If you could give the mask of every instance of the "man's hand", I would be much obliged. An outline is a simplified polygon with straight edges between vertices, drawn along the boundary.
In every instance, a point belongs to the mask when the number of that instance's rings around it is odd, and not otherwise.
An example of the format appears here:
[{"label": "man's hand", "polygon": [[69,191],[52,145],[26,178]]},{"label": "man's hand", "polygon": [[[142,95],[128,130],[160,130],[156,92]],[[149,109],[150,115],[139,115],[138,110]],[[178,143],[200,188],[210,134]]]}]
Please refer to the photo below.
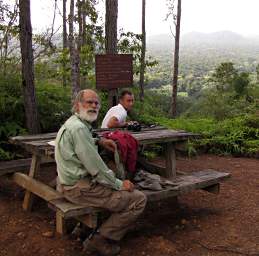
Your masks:
[{"label": "man's hand", "polygon": [[99,143],[100,146],[112,152],[114,152],[116,148],[117,147],[115,142],[113,140],[104,138],[101,138],[98,143]]},{"label": "man's hand", "polygon": [[122,186],[121,190],[125,190],[131,192],[134,190],[134,185],[131,181],[127,180],[124,180]]}]

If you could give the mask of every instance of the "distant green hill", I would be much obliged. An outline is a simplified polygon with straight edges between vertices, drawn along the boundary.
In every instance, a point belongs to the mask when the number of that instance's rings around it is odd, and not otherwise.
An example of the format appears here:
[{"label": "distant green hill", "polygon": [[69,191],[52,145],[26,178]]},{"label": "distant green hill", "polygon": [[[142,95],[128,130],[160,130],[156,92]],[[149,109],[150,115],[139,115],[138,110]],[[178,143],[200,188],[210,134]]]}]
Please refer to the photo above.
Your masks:
[{"label": "distant green hill", "polygon": [[[259,48],[259,37],[245,37],[239,34],[229,31],[218,31],[220,32],[208,33],[194,32],[190,32],[181,36],[181,47],[190,47],[200,45],[200,44],[210,46],[218,46],[222,47],[237,46],[249,47],[253,46]],[[150,51],[157,50],[163,48],[164,51],[171,50],[174,44],[174,39],[172,35],[168,34],[158,34],[160,35],[155,35],[147,37],[147,46]]]},{"label": "distant green hill", "polygon": [[[180,43],[180,65],[179,74],[183,77],[191,77],[196,80],[201,80],[215,69],[216,66],[223,62],[233,62],[238,70],[250,72],[255,72],[256,66],[259,62],[259,37],[246,37],[230,31],[220,31],[213,33],[205,33],[193,32],[182,35]],[[149,80],[148,85],[150,87],[159,87],[170,83],[173,59],[173,51],[174,39],[172,35],[162,34],[148,37],[147,42],[148,55],[152,56],[159,61],[159,65],[148,71]]]}]

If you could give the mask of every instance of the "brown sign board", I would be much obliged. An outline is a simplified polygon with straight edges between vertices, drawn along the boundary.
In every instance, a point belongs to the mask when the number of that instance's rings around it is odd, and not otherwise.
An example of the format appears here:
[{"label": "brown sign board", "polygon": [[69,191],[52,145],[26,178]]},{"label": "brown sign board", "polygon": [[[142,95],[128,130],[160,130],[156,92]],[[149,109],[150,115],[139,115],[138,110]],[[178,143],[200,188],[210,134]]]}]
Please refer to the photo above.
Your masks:
[{"label": "brown sign board", "polygon": [[133,85],[133,58],[132,54],[106,54],[102,55],[95,55],[96,77],[96,89],[112,89],[125,87],[129,87]]}]

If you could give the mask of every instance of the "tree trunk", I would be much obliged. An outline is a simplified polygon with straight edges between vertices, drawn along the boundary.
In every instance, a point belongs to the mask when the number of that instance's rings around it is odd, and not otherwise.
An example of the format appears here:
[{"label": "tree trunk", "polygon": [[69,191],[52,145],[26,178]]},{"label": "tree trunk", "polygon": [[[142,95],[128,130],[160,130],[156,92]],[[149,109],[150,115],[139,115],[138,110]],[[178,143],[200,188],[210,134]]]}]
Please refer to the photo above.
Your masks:
[{"label": "tree trunk", "polygon": [[77,43],[79,52],[79,54],[81,49],[83,38],[82,38],[83,36],[83,27],[82,12],[83,4],[81,0],[77,0],[78,14],[78,36]]},{"label": "tree trunk", "polygon": [[20,14],[20,18],[19,22],[20,28],[20,41],[22,61],[22,86],[23,90],[24,102],[26,121],[26,125],[28,129],[30,134],[36,134],[40,132],[40,129],[37,109],[37,105],[35,96],[34,75],[33,51],[32,50],[32,32],[30,12],[30,0],[20,0],[19,2]]},{"label": "tree trunk", "polygon": [[[66,4],[67,0],[63,0],[63,52],[66,52],[64,51],[68,48],[67,37],[67,33],[66,16]],[[65,71],[66,73],[66,63],[64,60],[63,65],[63,86],[65,87],[67,85],[66,76]]]},{"label": "tree trunk", "polygon": [[[78,53],[80,57],[79,61],[81,62],[79,64],[81,68],[84,64],[84,62],[82,58],[81,57],[82,46],[84,45],[84,34],[85,36],[84,30],[86,25],[85,22],[85,0],[78,0],[78,32],[78,37],[77,42],[78,48]],[[86,81],[84,76],[79,73],[80,84],[84,86],[85,88],[85,85]]]},{"label": "tree trunk", "polygon": [[[105,45],[106,53],[109,54],[116,54],[117,52],[117,27],[118,7],[118,0],[106,0],[106,7],[105,28]],[[118,91],[117,89],[113,89],[108,91],[108,99],[109,107],[111,107],[117,104]]]},{"label": "tree trunk", "polygon": [[72,100],[74,99],[77,94],[80,90],[80,85],[79,66],[79,62],[80,62],[79,58],[79,54],[77,49],[75,45],[74,32],[73,26],[74,18],[74,0],[71,0],[70,5],[69,24],[69,43],[70,55],[71,69],[71,73],[72,93]]},{"label": "tree trunk", "polygon": [[144,99],[144,83],[145,65],[145,61],[146,43],[146,39],[145,22],[145,17],[146,1],[144,0],[142,0],[142,46],[141,51],[140,76],[140,81],[139,83],[140,87],[140,91],[139,98],[140,96],[140,101],[143,101]]},{"label": "tree trunk", "polygon": [[86,9],[86,1],[84,0],[82,2],[83,7],[82,10],[82,31],[83,29],[82,34],[82,45],[85,45],[86,43],[86,28],[87,30],[86,23],[86,18],[87,14]]},{"label": "tree trunk", "polygon": [[[86,7],[86,1],[84,0],[82,0],[82,39],[81,43],[82,41],[82,46],[85,46],[87,42],[86,37],[86,32],[87,28],[86,23],[86,14],[87,16]],[[84,73],[81,78],[81,84],[84,85],[85,88],[87,88],[87,77],[88,73],[84,72]],[[85,66],[86,64],[85,58],[83,61],[83,65]]]},{"label": "tree trunk", "polygon": [[180,31],[181,13],[181,0],[178,0],[177,12],[176,23],[175,43],[174,56],[174,68],[173,73],[172,90],[172,94],[171,111],[172,117],[175,118],[176,116],[177,110],[176,112],[177,98],[177,93],[178,75],[179,57],[179,51],[180,35]]}]

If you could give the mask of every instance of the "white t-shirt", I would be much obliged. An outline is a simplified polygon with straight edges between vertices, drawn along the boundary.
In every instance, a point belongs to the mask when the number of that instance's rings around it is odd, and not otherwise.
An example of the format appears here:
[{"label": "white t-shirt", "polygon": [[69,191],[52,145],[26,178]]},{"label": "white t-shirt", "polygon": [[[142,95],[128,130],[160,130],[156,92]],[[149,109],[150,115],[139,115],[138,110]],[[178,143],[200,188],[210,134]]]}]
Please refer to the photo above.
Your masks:
[{"label": "white t-shirt", "polygon": [[127,113],[127,112],[121,104],[119,104],[109,109],[104,118],[102,123],[101,128],[108,128],[107,125],[109,121],[112,117],[116,117],[118,120],[120,124],[121,124],[126,121]]}]

